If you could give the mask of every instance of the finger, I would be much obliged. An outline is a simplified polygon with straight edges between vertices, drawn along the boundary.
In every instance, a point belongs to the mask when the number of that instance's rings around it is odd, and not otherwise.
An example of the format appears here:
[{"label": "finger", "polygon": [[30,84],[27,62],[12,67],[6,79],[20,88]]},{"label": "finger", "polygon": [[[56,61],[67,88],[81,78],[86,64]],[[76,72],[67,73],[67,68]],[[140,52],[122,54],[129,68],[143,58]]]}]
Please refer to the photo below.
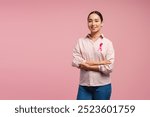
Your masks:
[{"label": "finger", "polygon": [[111,61],[108,60],[107,63],[110,64],[111,64]]}]

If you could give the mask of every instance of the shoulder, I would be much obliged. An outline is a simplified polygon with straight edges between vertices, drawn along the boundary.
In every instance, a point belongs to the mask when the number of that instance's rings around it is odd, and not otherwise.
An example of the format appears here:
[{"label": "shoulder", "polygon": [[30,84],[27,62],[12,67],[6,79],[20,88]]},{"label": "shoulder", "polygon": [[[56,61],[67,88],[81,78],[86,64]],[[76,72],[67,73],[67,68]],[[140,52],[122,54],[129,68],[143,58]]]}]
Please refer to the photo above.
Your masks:
[{"label": "shoulder", "polygon": [[77,42],[78,43],[83,43],[87,41],[87,38],[86,37],[82,37],[78,39]]}]

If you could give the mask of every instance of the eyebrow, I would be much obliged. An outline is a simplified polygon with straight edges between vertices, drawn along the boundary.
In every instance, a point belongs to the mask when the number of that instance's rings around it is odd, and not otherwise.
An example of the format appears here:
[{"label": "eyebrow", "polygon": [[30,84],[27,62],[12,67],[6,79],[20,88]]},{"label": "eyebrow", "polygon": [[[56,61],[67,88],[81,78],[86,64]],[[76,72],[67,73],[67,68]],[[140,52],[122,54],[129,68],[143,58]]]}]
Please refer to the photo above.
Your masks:
[{"label": "eyebrow", "polygon": [[101,20],[99,19],[87,19],[90,20]]}]

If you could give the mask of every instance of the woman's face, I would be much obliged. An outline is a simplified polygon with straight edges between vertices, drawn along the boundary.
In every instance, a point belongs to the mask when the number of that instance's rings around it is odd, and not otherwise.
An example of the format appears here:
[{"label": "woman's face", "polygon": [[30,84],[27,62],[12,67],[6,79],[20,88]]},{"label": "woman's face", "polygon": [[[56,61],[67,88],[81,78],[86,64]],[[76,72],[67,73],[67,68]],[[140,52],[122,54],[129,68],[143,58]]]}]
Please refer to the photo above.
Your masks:
[{"label": "woman's face", "polygon": [[102,24],[100,17],[96,14],[94,13],[90,15],[88,19],[88,27],[92,34],[93,33],[100,31],[100,30],[103,25],[103,22]]}]

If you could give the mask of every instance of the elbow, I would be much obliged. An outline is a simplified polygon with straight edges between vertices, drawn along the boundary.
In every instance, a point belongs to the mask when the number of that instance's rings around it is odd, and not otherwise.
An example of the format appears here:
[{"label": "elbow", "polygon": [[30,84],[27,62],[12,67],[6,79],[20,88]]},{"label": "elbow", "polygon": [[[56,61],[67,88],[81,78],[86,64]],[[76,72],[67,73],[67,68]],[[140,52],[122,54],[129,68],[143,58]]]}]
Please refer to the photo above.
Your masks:
[{"label": "elbow", "polygon": [[111,67],[108,65],[109,66],[103,65],[100,67],[100,70],[103,74],[108,75],[112,72],[112,67]]},{"label": "elbow", "polygon": [[108,70],[108,69],[100,72],[104,73],[102,74],[109,75],[112,71],[113,70]]},{"label": "elbow", "polygon": [[72,63],[72,67],[77,67],[78,69],[79,65],[79,64],[73,61]]},{"label": "elbow", "polygon": [[79,60],[81,59],[77,60],[79,59],[74,59],[72,62],[72,66],[75,67],[79,68],[79,65],[82,63],[87,61],[84,60]]}]

